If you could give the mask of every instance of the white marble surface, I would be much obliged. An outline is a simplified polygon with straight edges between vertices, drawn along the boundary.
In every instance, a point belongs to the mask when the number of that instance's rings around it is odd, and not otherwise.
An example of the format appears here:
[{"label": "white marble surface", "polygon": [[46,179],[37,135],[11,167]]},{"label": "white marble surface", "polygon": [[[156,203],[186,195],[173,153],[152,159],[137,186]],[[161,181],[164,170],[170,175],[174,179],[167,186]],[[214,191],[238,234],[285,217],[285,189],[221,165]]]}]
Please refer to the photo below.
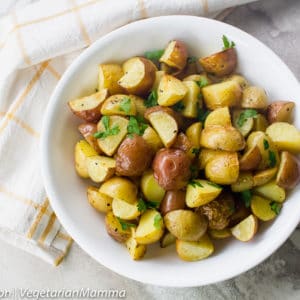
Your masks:
[{"label": "white marble surface", "polygon": [[[266,261],[257,267],[238,277],[228,281],[204,287],[183,289],[164,288],[144,285],[122,277],[108,270],[96,262],[82,251],[75,243],[69,255],[59,267],[55,268],[32,256],[0,241],[0,289],[26,288],[39,289],[72,289],[83,288],[108,289],[127,289],[127,299],[228,299],[300,299],[300,229],[297,229],[284,245]],[[299,57],[300,37],[300,0],[264,0],[253,4],[237,8],[225,21],[236,26],[255,36],[272,48],[289,66],[300,80],[300,61]],[[0,0],[0,14],[6,9],[5,5],[6,0]],[[21,0],[22,4],[31,0]]]}]

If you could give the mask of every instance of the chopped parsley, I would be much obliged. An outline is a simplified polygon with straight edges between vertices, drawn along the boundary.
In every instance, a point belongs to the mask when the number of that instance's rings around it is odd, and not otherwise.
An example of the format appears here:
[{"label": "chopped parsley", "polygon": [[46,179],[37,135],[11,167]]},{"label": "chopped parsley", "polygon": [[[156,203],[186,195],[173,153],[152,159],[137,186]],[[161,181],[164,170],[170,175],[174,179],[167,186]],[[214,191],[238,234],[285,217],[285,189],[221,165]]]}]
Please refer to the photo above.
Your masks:
[{"label": "chopped parsley", "polygon": [[269,166],[271,167],[275,167],[277,162],[276,161],[276,157],[275,152],[274,152],[270,150],[269,151]]},{"label": "chopped parsley", "polygon": [[243,191],[239,194],[241,194],[241,197],[245,205],[245,207],[248,207],[246,208],[250,207],[251,202],[252,194],[250,190],[246,190],[244,191]]},{"label": "chopped parsley", "polygon": [[229,40],[225,35],[222,36],[223,44],[223,50],[229,49],[235,47],[235,43],[234,42]]},{"label": "chopped parsley", "polygon": [[180,101],[178,102],[174,105],[172,106],[174,107],[172,107],[175,111],[180,112],[183,110],[184,110],[185,107],[184,104]]},{"label": "chopped parsley", "polygon": [[190,56],[189,58],[188,56],[187,63],[189,64],[196,63],[197,59],[198,58],[194,56]]},{"label": "chopped parsley", "polygon": [[154,227],[158,229],[161,228],[162,224],[162,216],[159,214],[157,214],[154,218],[154,224],[153,222]]},{"label": "chopped parsley", "polygon": [[127,114],[129,114],[131,109],[131,99],[129,97],[125,97],[121,100],[120,105],[120,111],[124,111]]},{"label": "chopped parsley", "polygon": [[202,78],[198,81],[196,81],[197,85],[201,88],[202,88],[208,85],[208,81],[207,78],[204,77]]},{"label": "chopped parsley", "polygon": [[198,148],[192,148],[192,154],[195,154],[195,156],[199,155],[200,151],[200,149]]},{"label": "chopped parsley", "polygon": [[132,223],[128,222],[125,221],[118,217],[117,218],[122,228],[122,230],[127,230],[131,227],[136,227],[136,225]]},{"label": "chopped parsley", "polygon": [[192,165],[190,166],[191,178],[196,178],[198,174],[198,170],[196,166],[194,165]]},{"label": "chopped parsley", "polygon": [[257,112],[256,110],[252,109],[247,109],[245,110],[240,114],[238,119],[237,121],[237,125],[241,128],[247,120],[247,119],[252,118],[257,118],[258,113]]},{"label": "chopped parsley", "polygon": [[263,140],[264,150],[270,149],[269,148],[269,142],[265,139]]},{"label": "chopped parsley", "polygon": [[144,101],[144,103],[147,108],[155,106],[159,105],[158,104],[157,100],[158,98],[157,92],[156,90],[152,90],[148,97]]},{"label": "chopped parsley", "polygon": [[279,214],[282,208],[282,204],[278,203],[274,201],[273,200],[270,204],[271,210],[277,215]]},{"label": "chopped parsley", "polygon": [[103,123],[105,130],[106,131],[96,132],[94,135],[95,138],[99,139],[103,139],[109,136],[117,135],[120,131],[120,129],[118,125],[116,125],[111,128],[109,128],[109,120],[110,120],[109,116],[103,116],[101,120],[102,124]]},{"label": "chopped parsley", "polygon": [[148,126],[149,125],[145,124],[142,118],[134,117],[135,116],[130,116],[128,126],[127,125],[127,130],[129,137],[133,137],[133,134],[141,135],[140,136],[144,134],[144,132]]},{"label": "chopped parsley", "polygon": [[161,202],[148,201],[144,201],[141,197],[138,201],[137,205],[138,211],[142,212],[141,213],[145,212],[148,208],[152,208],[155,209],[159,207],[160,203]]},{"label": "chopped parsley", "polygon": [[195,188],[197,186],[203,188],[203,185],[199,182],[195,180],[191,180],[191,182],[190,180],[188,184]]},{"label": "chopped parsley", "polygon": [[199,108],[198,111],[198,115],[197,117],[199,121],[203,123],[203,121],[204,123],[206,119],[210,112],[209,110],[205,111],[203,109]]},{"label": "chopped parsley", "polygon": [[158,61],[161,57],[163,55],[164,51],[163,49],[159,49],[161,50],[147,51],[145,52],[144,55],[147,59],[154,61]]},{"label": "chopped parsley", "polygon": [[213,182],[208,181],[207,184],[214,187],[221,189],[222,187],[219,185]]}]

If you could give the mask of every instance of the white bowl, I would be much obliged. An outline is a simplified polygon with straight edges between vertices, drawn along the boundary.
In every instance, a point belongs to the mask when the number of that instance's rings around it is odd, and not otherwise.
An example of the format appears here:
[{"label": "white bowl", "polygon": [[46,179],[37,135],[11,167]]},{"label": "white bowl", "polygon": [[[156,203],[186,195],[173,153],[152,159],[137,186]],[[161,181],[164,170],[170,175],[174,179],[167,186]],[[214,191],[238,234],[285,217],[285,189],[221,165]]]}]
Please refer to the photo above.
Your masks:
[{"label": "white bowl", "polygon": [[[44,182],[51,204],[61,223],[78,244],[93,258],[108,268],[124,276],[146,283],[165,286],[183,287],[204,285],[228,279],[248,270],[261,262],[274,252],[290,235],[300,220],[300,192],[299,187],[290,194],[280,214],[275,221],[267,223],[260,227],[259,232],[251,242],[244,243],[231,239],[226,242],[218,243],[214,255],[202,261],[192,263],[183,261],[178,258],[173,246],[163,249],[156,245],[149,247],[146,257],[140,261],[132,261],[125,247],[111,239],[105,231],[104,217],[89,206],[86,197],[87,182],[79,178],[75,173],[73,155],[75,143],[80,137],[77,131],[78,119],[74,117],[67,106],[67,101],[73,98],[85,95],[93,91],[97,85],[97,67],[99,63],[115,61],[121,62],[129,57],[142,54],[147,50],[163,48],[173,38],[185,41],[191,54],[200,57],[220,50],[222,46],[221,38],[223,34],[236,43],[239,60],[239,71],[247,77],[251,83],[265,87],[270,100],[300,100],[300,90],[299,83],[285,64],[268,48],[252,36],[232,26],[210,19],[187,16],[169,16],[149,19],[132,23],[114,31],[97,41],[81,54],[66,71],[53,93],[46,113],[42,137],[42,167]],[[300,129],[300,115],[299,104],[296,109],[296,125]]]}]

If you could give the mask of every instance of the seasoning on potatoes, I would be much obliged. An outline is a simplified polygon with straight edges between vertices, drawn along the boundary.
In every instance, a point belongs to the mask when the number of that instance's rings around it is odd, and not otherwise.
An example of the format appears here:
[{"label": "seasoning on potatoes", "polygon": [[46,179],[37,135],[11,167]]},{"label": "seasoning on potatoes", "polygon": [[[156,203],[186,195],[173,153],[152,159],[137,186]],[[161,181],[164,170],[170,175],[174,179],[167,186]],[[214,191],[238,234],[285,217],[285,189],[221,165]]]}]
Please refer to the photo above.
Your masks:
[{"label": "seasoning on potatoes", "polygon": [[122,94],[115,94],[115,95],[108,97],[103,103],[101,107],[101,114],[110,116],[113,115],[121,115],[125,116],[130,115],[136,115],[136,106],[134,101],[129,96]]},{"label": "seasoning on potatoes", "polygon": [[94,135],[97,131],[97,125],[93,123],[84,123],[78,126],[78,130],[89,144],[95,149],[97,153],[101,154],[101,151],[98,145],[97,140],[94,136]]},{"label": "seasoning on potatoes", "polygon": [[267,116],[269,123],[282,122],[292,123],[293,114],[293,112],[295,105],[295,103],[291,101],[277,101],[268,105],[267,110]]},{"label": "seasoning on potatoes", "polygon": [[245,89],[248,85],[249,87],[249,84],[246,78],[241,75],[237,74],[234,74],[230,76],[224,78],[224,81],[231,81],[229,80],[235,81],[239,84],[242,89]]},{"label": "seasoning on potatoes", "polygon": [[177,149],[179,149],[185,152],[185,153],[189,153],[192,147],[192,144],[184,133],[182,133],[182,132],[178,134],[176,139],[173,145],[172,144],[172,148]]},{"label": "seasoning on potatoes", "polygon": [[172,191],[167,191],[161,203],[160,204],[160,210],[163,216],[167,214],[169,212],[174,210],[183,209],[185,208],[185,204],[186,194],[184,191],[178,190],[170,190]]},{"label": "seasoning on potatoes", "polygon": [[157,181],[162,188],[166,190],[178,190],[184,187],[187,183],[189,179],[191,174],[190,167],[191,161],[188,155],[184,151],[177,149],[168,149],[164,148],[157,152],[153,161],[152,166],[154,172],[154,176]]},{"label": "seasoning on potatoes", "polygon": [[100,63],[99,68],[98,87],[99,91],[103,89],[107,89],[111,95],[116,94],[122,93],[123,92],[123,88],[118,84],[119,79],[123,76],[123,71],[121,66],[117,64],[101,64]]},{"label": "seasoning on potatoes", "polygon": [[145,254],[147,249],[146,245],[139,244],[136,240],[135,237],[135,233],[136,229],[132,227],[131,230],[131,236],[127,239],[125,243],[128,250],[132,259],[135,260],[139,260],[143,258]]},{"label": "seasoning on potatoes", "polygon": [[99,192],[99,189],[93,186],[89,186],[87,189],[87,195],[88,201],[92,207],[101,212],[107,213],[107,212],[112,210],[112,203],[113,199],[110,197],[104,194]]},{"label": "seasoning on potatoes", "polygon": [[247,86],[243,91],[243,93],[241,105],[243,108],[262,109],[266,109],[267,107],[267,103],[268,101],[266,93],[262,88],[255,86]]}]

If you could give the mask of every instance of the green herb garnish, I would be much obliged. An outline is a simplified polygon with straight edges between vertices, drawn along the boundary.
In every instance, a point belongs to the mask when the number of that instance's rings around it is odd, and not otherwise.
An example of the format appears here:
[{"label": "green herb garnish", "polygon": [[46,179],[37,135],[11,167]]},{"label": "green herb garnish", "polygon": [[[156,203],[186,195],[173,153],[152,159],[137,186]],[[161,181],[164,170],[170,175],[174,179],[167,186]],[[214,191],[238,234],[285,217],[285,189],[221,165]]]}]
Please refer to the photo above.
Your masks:
[{"label": "green herb garnish", "polygon": [[105,130],[106,131],[96,132],[94,135],[95,138],[98,139],[103,139],[109,136],[117,135],[120,131],[120,129],[118,125],[113,126],[115,127],[109,128],[109,116],[103,116],[101,120],[102,124],[103,123]]},{"label": "green herb garnish", "polygon": [[147,50],[144,54],[145,57],[150,60],[154,61],[158,61],[161,57],[163,55],[164,51],[163,49],[160,50],[148,51]]},{"label": "green herb garnish", "polygon": [[269,142],[265,139],[263,140],[264,150],[270,149],[269,148]]},{"label": "green herb garnish", "polygon": [[276,157],[275,152],[274,152],[270,150],[269,151],[269,166],[271,167],[275,167],[276,165]]},{"label": "green herb garnish", "polygon": [[147,108],[155,106],[159,105],[158,104],[157,100],[158,98],[157,92],[156,90],[152,90],[148,97],[144,101],[144,103]]},{"label": "green herb garnish", "polygon": [[207,78],[204,77],[202,78],[198,81],[196,81],[197,85],[201,88],[202,88],[208,85],[208,81]]},{"label": "green herb garnish", "polygon": [[120,105],[120,111],[124,111],[127,114],[129,114],[131,109],[131,99],[129,97],[125,97],[121,100]]},{"label": "green herb garnish", "polygon": [[274,201],[273,200],[270,204],[271,210],[277,215],[279,214],[282,208],[282,204],[278,203]]},{"label": "green herb garnish", "polygon": [[128,126],[127,125],[127,130],[129,137],[133,137],[134,134],[140,135],[140,136],[144,134],[144,132],[148,126],[148,125],[142,122],[141,118],[133,117],[135,116],[130,116]]},{"label": "green herb garnish", "polygon": [[248,207],[246,208],[250,207],[251,202],[252,194],[250,190],[246,190],[241,192],[241,197],[245,205],[245,207]]},{"label": "green herb garnish", "polygon": [[235,47],[235,43],[234,42],[229,40],[225,35],[222,36],[223,44],[223,50],[229,49]]},{"label": "green herb garnish", "polygon": [[214,187],[221,189],[222,187],[219,185],[213,182],[207,181],[207,184]]},{"label": "green herb garnish", "polygon": [[192,179],[196,178],[198,174],[198,170],[196,166],[195,165],[191,165],[190,167],[191,177]]},{"label": "green herb garnish", "polygon": [[241,128],[247,120],[247,119],[252,118],[256,118],[258,114],[256,110],[252,109],[247,109],[245,110],[240,114],[238,119],[237,121],[237,125]]},{"label": "green herb garnish", "polygon": [[154,218],[154,224],[153,222],[154,227],[158,229],[161,228],[162,224],[162,216],[159,214],[157,214]]},{"label": "green herb garnish", "polygon": [[136,225],[132,223],[128,222],[125,221],[118,217],[117,218],[122,228],[122,230],[127,230],[131,227],[136,227]]},{"label": "green herb garnish", "polygon": [[199,121],[203,123],[203,121],[204,123],[206,119],[210,112],[209,110],[205,111],[203,109],[199,108],[198,111],[198,115],[197,117]]},{"label": "green herb garnish", "polygon": [[137,205],[138,211],[142,212],[142,213],[146,211],[148,208],[157,209],[159,207],[160,203],[161,202],[147,201],[146,201],[141,198],[138,201]]},{"label": "green herb garnish", "polygon": [[188,182],[188,184],[195,188],[197,186],[203,188],[203,185],[199,182],[195,180],[192,180]]},{"label": "green herb garnish", "polygon": [[199,155],[200,151],[200,149],[198,148],[192,148],[192,154],[195,154],[195,156]]},{"label": "green herb garnish", "polygon": [[180,101],[178,102],[174,105],[172,106],[174,107],[172,107],[175,111],[180,112],[185,108],[184,104]]},{"label": "green herb garnish", "polygon": [[197,59],[198,58],[194,56],[190,56],[189,58],[188,56],[187,63],[189,64],[196,63]]}]

